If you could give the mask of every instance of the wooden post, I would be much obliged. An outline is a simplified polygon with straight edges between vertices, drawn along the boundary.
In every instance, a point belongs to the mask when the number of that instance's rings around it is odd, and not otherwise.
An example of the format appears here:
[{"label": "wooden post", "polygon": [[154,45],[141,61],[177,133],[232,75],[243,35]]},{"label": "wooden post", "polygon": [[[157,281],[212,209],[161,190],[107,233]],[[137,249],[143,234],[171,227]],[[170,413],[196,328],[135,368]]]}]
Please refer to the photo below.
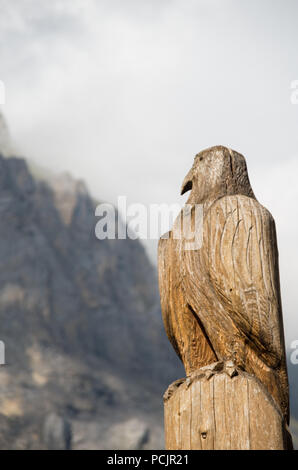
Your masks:
[{"label": "wooden post", "polygon": [[289,394],[279,277],[278,252],[274,219],[268,210],[257,201],[249,181],[245,159],[241,154],[218,145],[197,154],[193,165],[183,182],[181,195],[191,190],[187,203],[175,221],[172,230],[161,238],[159,244],[159,282],[163,320],[168,338],[185,367],[187,378],[171,385],[165,395],[165,428],[167,449],[292,449],[291,438],[287,428],[289,421]]},{"label": "wooden post", "polygon": [[166,392],[164,400],[165,432],[166,449],[171,450],[281,450],[292,449],[291,437],[284,419],[279,409],[262,384],[254,377],[240,370],[236,376],[230,377],[226,372],[220,372],[210,377],[200,374],[189,383],[185,380],[178,386],[170,387],[170,393]]}]

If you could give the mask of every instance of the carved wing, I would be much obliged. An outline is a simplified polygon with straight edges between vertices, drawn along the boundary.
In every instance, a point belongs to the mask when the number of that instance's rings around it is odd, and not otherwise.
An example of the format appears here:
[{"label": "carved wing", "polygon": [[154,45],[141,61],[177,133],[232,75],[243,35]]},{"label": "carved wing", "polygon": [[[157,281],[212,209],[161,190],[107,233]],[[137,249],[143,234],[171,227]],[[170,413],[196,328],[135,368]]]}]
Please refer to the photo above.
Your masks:
[{"label": "carved wing", "polygon": [[172,292],[173,284],[175,284],[175,279],[173,279],[172,258],[173,242],[169,233],[164,235],[164,237],[168,236],[168,238],[160,238],[158,246],[158,263],[159,285],[161,308],[164,326],[167,336],[179,358],[182,360],[179,347],[177,343],[172,318],[172,312],[173,308],[172,301]]},{"label": "carved wing", "polygon": [[221,342],[228,341],[233,342],[235,338],[241,338],[242,342],[248,344],[269,367],[277,368],[285,357],[279,280],[278,255],[274,220],[269,212],[254,199],[244,196],[237,195],[222,198],[213,204],[204,216],[204,237],[202,250],[184,252],[184,259],[186,274],[183,281],[188,302],[201,319],[208,332],[215,351],[223,350]]}]

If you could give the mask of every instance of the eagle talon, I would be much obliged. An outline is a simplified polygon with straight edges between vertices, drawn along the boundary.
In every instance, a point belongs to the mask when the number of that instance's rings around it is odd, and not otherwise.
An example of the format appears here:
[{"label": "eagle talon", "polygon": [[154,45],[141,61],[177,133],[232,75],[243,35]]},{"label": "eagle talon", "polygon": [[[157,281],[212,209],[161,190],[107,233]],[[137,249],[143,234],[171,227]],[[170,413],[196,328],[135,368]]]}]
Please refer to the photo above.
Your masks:
[{"label": "eagle talon", "polygon": [[179,379],[172,383],[167,389],[163,396],[163,398],[164,402],[165,402],[171,398],[171,397],[180,385],[185,382],[185,378],[181,378],[183,379]]},{"label": "eagle talon", "polygon": [[225,365],[224,370],[230,378],[232,378],[238,375],[238,372],[237,367],[233,361],[231,360],[230,360],[225,363]]},{"label": "eagle talon", "polygon": [[220,372],[222,371],[224,366],[224,362],[222,361],[218,361],[213,363],[207,365],[207,366],[202,367],[201,370],[206,371],[212,371],[213,373]]},{"label": "eagle talon", "polygon": [[188,376],[187,375],[186,381],[186,385],[188,389],[196,379],[197,380],[205,377],[205,373],[202,373],[200,369],[195,371]]},{"label": "eagle talon", "polygon": [[196,380],[203,378],[207,379],[205,380],[210,380],[215,374],[223,371],[224,366],[224,362],[223,361],[219,361],[207,365],[202,367],[202,368],[196,370],[189,375],[187,376],[186,381],[187,388],[189,388],[192,383]]},{"label": "eagle talon", "polygon": [[207,372],[206,370],[205,377],[208,381],[209,380],[214,376],[214,372],[210,370],[208,370]]}]

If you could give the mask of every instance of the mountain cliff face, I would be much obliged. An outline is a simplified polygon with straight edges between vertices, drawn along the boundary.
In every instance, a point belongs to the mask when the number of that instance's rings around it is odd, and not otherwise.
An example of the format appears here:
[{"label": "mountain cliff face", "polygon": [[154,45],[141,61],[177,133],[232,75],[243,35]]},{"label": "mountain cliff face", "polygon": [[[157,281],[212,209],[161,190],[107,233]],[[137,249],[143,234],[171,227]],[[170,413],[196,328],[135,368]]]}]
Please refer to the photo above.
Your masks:
[{"label": "mountain cliff face", "polygon": [[64,176],[47,183],[35,180],[30,173],[24,159],[0,157],[0,339],[5,342],[7,364],[0,369],[0,448],[6,449],[35,448],[131,448],[162,447],[162,394],[169,383],[184,373],[168,343],[161,322],[155,273],[141,244],[131,240],[98,240],[95,236],[95,204],[83,183]]}]

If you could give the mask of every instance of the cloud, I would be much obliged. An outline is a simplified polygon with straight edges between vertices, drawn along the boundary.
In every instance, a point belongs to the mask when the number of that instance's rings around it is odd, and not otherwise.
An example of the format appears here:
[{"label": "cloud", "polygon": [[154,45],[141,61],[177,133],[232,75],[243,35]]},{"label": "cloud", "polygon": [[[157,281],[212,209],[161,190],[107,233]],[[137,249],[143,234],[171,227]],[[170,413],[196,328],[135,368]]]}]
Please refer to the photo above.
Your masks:
[{"label": "cloud", "polygon": [[13,0],[0,0],[0,78],[6,85],[7,102],[3,109],[19,152],[56,171],[67,170],[86,181],[97,198],[117,202],[117,195],[128,195],[128,202],[157,203],[176,203],[181,201],[179,194],[181,182],[197,152],[212,145],[224,144],[246,155],[253,186],[261,202],[268,206],[277,220],[286,323],[289,336],[298,336],[296,313],[297,298],[295,286],[297,275],[295,242],[298,232],[295,216],[297,196],[295,182],[298,142],[298,107],[290,104],[290,83],[298,77],[296,58],[298,3],[288,0],[286,9],[282,0],[240,2],[235,0],[125,0]]},{"label": "cloud", "polygon": [[298,173],[298,154],[287,161],[281,159],[280,163],[268,168],[257,176],[254,180],[254,186],[259,201],[269,209],[274,217],[276,222],[280,260],[281,285],[285,325],[288,349],[292,341],[298,338],[297,305],[297,290],[298,268],[297,252],[298,230],[298,212],[297,208],[298,200],[298,186],[296,182],[296,176]]}]

